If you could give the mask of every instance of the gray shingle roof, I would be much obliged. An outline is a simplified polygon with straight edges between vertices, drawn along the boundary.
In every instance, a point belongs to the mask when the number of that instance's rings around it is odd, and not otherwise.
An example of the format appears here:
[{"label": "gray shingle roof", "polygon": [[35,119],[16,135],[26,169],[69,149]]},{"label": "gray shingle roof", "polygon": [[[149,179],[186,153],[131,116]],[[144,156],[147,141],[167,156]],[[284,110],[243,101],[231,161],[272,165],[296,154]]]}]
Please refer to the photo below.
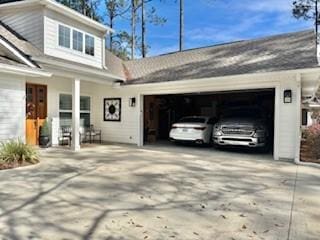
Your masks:
[{"label": "gray shingle roof", "polygon": [[148,83],[169,81],[194,79],[254,73],[268,72],[318,67],[316,56],[315,39],[315,33],[311,30],[299,32],[284,34],[253,40],[242,41],[185,51],[137,60],[125,62],[125,66],[129,72],[129,76],[127,84]]},{"label": "gray shingle roof", "polygon": [[[38,65],[33,61],[32,61],[31,56],[41,56],[42,52],[35,47],[20,35],[9,27],[0,21],[0,38],[2,39],[9,44],[28,60],[32,62],[36,65]],[[5,56],[1,56],[6,58],[7,60],[2,59],[2,63],[4,63],[17,66],[20,65],[20,66],[25,64],[24,63],[16,61],[15,59],[10,59],[13,61],[6,61],[11,57],[7,55]],[[3,52],[3,50],[0,45],[0,52]]]},{"label": "gray shingle roof", "polygon": [[4,24],[0,21],[0,35],[22,52],[27,56],[37,56],[42,55],[42,52],[25,39],[20,35],[13,30],[11,28]]},{"label": "gray shingle roof", "polygon": [[125,67],[122,59],[119,58],[107,49],[106,48],[105,59],[105,63],[108,69],[111,73],[124,79],[126,78],[124,68]]}]

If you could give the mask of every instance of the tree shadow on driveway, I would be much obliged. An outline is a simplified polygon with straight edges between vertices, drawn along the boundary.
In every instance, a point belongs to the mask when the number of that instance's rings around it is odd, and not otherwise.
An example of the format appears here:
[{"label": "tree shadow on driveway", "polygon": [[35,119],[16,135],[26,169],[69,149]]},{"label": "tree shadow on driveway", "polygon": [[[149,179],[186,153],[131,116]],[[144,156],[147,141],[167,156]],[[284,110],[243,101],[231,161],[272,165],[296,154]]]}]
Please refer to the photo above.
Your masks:
[{"label": "tree shadow on driveway", "polygon": [[4,239],[85,239],[214,239],[248,239],[251,235],[253,239],[287,239],[296,170],[296,166],[290,163],[269,161],[262,158],[247,155],[221,152],[214,154],[182,148],[156,148],[150,147],[141,149],[124,145],[109,145],[84,149],[77,153],[59,149],[52,149],[42,152],[42,162],[37,168],[2,171],[0,177],[1,197],[0,208],[0,236]]}]

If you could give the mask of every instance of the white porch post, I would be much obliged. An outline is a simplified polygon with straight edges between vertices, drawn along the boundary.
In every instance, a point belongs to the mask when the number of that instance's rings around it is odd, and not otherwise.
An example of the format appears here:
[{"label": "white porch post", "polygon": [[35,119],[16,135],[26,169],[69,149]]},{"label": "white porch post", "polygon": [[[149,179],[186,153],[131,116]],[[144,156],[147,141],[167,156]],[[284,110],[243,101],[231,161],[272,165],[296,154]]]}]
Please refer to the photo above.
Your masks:
[{"label": "white porch post", "polygon": [[80,150],[80,81],[79,79],[75,79],[73,80],[72,89],[72,149],[73,151],[77,151]]}]

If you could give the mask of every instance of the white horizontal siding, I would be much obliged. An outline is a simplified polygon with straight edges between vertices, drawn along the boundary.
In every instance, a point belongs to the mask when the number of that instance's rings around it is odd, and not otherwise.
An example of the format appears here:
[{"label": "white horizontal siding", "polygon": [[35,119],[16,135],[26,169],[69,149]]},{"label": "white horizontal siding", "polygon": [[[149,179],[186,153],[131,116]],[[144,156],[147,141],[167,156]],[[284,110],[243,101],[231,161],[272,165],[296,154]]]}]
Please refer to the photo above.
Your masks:
[{"label": "white horizontal siding", "polygon": [[31,7],[26,9],[17,11],[0,11],[0,20],[6,24],[29,41],[36,47],[41,50],[43,49],[43,12],[41,8],[32,9]]},{"label": "white horizontal siding", "polygon": [[12,76],[13,75],[0,75],[0,141],[4,141],[10,139],[17,139],[19,138],[23,140],[25,139],[25,83],[24,79],[20,79]]},{"label": "white horizontal siding", "polygon": [[[66,18],[62,15],[49,11],[45,11],[44,24],[44,42],[45,40],[44,49],[44,53],[51,56],[60,58],[84,64],[95,67],[100,68],[102,67],[102,44],[103,40],[101,36],[99,36],[97,32],[84,26],[76,22]],[[89,34],[94,37],[95,41],[95,54],[96,55],[92,56],[72,50],[72,46],[68,49],[58,46],[58,25],[63,24],[79,30]]]},{"label": "white horizontal siding", "polygon": [[[120,91],[114,90],[110,88],[105,88],[105,86],[100,86],[99,89],[96,89],[96,96],[94,99],[93,105],[95,109],[93,117],[94,124],[100,129],[102,130],[102,140],[106,141],[135,144],[139,141],[138,137],[139,125],[139,113],[136,108],[129,107],[129,98],[132,97],[129,92],[124,91]],[[104,98],[115,98],[113,97],[121,98],[121,121],[119,122],[104,121]]]},{"label": "white horizontal siding", "polygon": [[[291,80],[285,80],[281,81],[281,88],[279,99],[280,106],[279,121],[279,154],[280,158],[292,159],[295,157],[295,153],[297,140],[296,141],[297,127],[297,121],[300,121],[297,118],[297,101],[302,101],[297,99],[297,92],[299,89],[297,88],[298,84],[293,76]],[[292,90],[292,103],[283,103],[283,92],[287,89]]]}]

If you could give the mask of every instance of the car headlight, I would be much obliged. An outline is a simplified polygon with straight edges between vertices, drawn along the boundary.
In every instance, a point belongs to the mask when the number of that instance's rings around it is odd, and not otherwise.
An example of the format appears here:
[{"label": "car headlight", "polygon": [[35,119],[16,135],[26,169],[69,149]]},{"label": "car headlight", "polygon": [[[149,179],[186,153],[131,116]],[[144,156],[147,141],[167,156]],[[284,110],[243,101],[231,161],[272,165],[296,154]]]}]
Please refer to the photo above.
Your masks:
[{"label": "car headlight", "polygon": [[222,132],[219,130],[214,132],[214,136],[222,136]]}]

